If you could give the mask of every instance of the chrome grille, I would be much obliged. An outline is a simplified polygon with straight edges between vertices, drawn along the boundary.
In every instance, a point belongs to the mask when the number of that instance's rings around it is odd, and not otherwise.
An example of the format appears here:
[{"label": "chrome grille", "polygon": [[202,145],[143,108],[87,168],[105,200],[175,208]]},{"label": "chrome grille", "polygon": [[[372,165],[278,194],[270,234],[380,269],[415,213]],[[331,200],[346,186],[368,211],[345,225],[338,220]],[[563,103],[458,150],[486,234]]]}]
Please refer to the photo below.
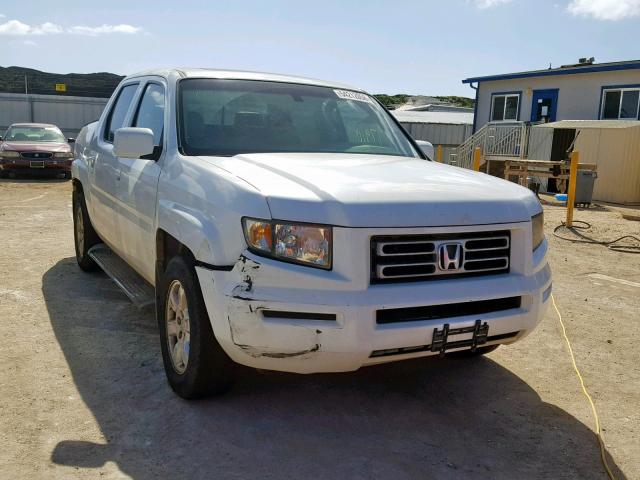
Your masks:
[{"label": "chrome grille", "polygon": [[[371,283],[381,283],[429,280],[446,277],[494,274],[508,272],[510,265],[510,231],[499,231],[449,234],[375,236],[371,238]],[[447,256],[454,252],[458,257],[452,260]]]},{"label": "chrome grille", "polygon": [[52,157],[54,155],[50,152],[43,152],[37,151],[39,152],[21,152],[21,157],[31,159],[47,159]]}]

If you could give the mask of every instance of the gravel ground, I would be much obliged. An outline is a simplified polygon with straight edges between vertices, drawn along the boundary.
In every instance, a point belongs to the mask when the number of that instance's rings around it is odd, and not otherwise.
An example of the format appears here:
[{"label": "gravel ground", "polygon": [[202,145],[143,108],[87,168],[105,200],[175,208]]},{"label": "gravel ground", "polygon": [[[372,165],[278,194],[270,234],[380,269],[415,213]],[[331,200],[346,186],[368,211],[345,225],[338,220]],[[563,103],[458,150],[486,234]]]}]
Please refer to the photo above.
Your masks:
[{"label": "gravel ground", "polygon": [[[248,372],[228,396],[189,403],[174,396],[165,381],[153,313],[140,313],[103,273],[85,274],[76,267],[73,248],[69,182],[54,180],[0,180],[0,313],[4,340],[0,355],[0,479],[136,478],[343,478],[604,479],[588,405],[580,392],[555,316],[550,310],[537,330],[525,340],[478,359],[431,359],[367,368],[351,374],[302,376],[274,373]],[[546,226],[550,241],[555,293],[586,382],[600,413],[609,460],[619,479],[640,479],[640,255],[615,252],[600,246],[570,244],[549,236],[564,214],[563,207],[547,206]],[[640,223],[623,220],[616,209],[606,207],[576,212],[576,217],[594,226],[589,234],[603,239],[640,231]]]}]

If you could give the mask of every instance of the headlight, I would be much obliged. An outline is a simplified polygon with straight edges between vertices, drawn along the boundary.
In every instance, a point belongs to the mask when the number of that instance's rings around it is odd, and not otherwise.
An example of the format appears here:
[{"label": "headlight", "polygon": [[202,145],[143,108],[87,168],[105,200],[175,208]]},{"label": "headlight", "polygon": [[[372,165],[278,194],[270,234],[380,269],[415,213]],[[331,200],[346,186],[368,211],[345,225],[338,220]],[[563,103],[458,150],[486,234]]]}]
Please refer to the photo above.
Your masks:
[{"label": "headlight", "polygon": [[545,237],[544,232],[544,213],[542,212],[531,218],[532,228],[532,242],[533,250],[536,250],[542,243]]},{"label": "headlight", "polygon": [[56,152],[58,153],[54,153],[54,158],[73,158],[73,153],[69,152]]},{"label": "headlight", "polygon": [[0,151],[0,157],[7,158],[16,158],[20,156],[19,152],[13,151]]},{"label": "headlight", "polygon": [[258,254],[275,258],[284,261],[325,269],[331,269],[332,263],[332,230],[330,226],[306,224],[299,224],[248,218],[243,218],[243,231],[250,250]]}]

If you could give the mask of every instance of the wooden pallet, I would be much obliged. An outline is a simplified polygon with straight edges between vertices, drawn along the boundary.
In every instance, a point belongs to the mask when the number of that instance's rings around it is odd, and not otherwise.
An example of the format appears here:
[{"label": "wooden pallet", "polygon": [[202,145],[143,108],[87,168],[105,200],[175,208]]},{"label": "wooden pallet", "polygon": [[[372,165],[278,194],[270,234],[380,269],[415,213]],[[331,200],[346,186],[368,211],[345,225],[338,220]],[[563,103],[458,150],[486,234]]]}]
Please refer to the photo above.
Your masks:
[{"label": "wooden pallet", "polygon": [[[486,163],[499,161],[504,163],[504,178],[508,180],[512,177],[517,177],[517,183],[526,187],[528,177],[551,178],[562,181],[567,181],[569,178],[570,162],[523,159],[516,157],[506,157],[486,156]],[[578,170],[597,171],[597,165],[590,163],[578,163]]]}]

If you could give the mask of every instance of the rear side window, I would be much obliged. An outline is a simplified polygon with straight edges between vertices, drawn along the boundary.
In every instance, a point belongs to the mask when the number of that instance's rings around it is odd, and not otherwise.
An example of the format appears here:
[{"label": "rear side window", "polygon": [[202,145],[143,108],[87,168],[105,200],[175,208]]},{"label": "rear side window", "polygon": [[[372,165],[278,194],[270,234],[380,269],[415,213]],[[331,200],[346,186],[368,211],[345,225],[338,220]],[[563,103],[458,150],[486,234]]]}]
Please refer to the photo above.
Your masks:
[{"label": "rear side window", "polygon": [[126,115],[138,86],[138,83],[128,85],[122,88],[119,93],[115,103],[112,108],[107,119],[104,139],[108,142],[113,142],[115,131],[123,126]]},{"label": "rear side window", "polygon": [[133,124],[134,127],[147,128],[151,129],[154,135],[154,145],[157,147],[161,146],[164,123],[165,93],[163,86],[155,83],[149,83],[146,87],[138,108]]}]

